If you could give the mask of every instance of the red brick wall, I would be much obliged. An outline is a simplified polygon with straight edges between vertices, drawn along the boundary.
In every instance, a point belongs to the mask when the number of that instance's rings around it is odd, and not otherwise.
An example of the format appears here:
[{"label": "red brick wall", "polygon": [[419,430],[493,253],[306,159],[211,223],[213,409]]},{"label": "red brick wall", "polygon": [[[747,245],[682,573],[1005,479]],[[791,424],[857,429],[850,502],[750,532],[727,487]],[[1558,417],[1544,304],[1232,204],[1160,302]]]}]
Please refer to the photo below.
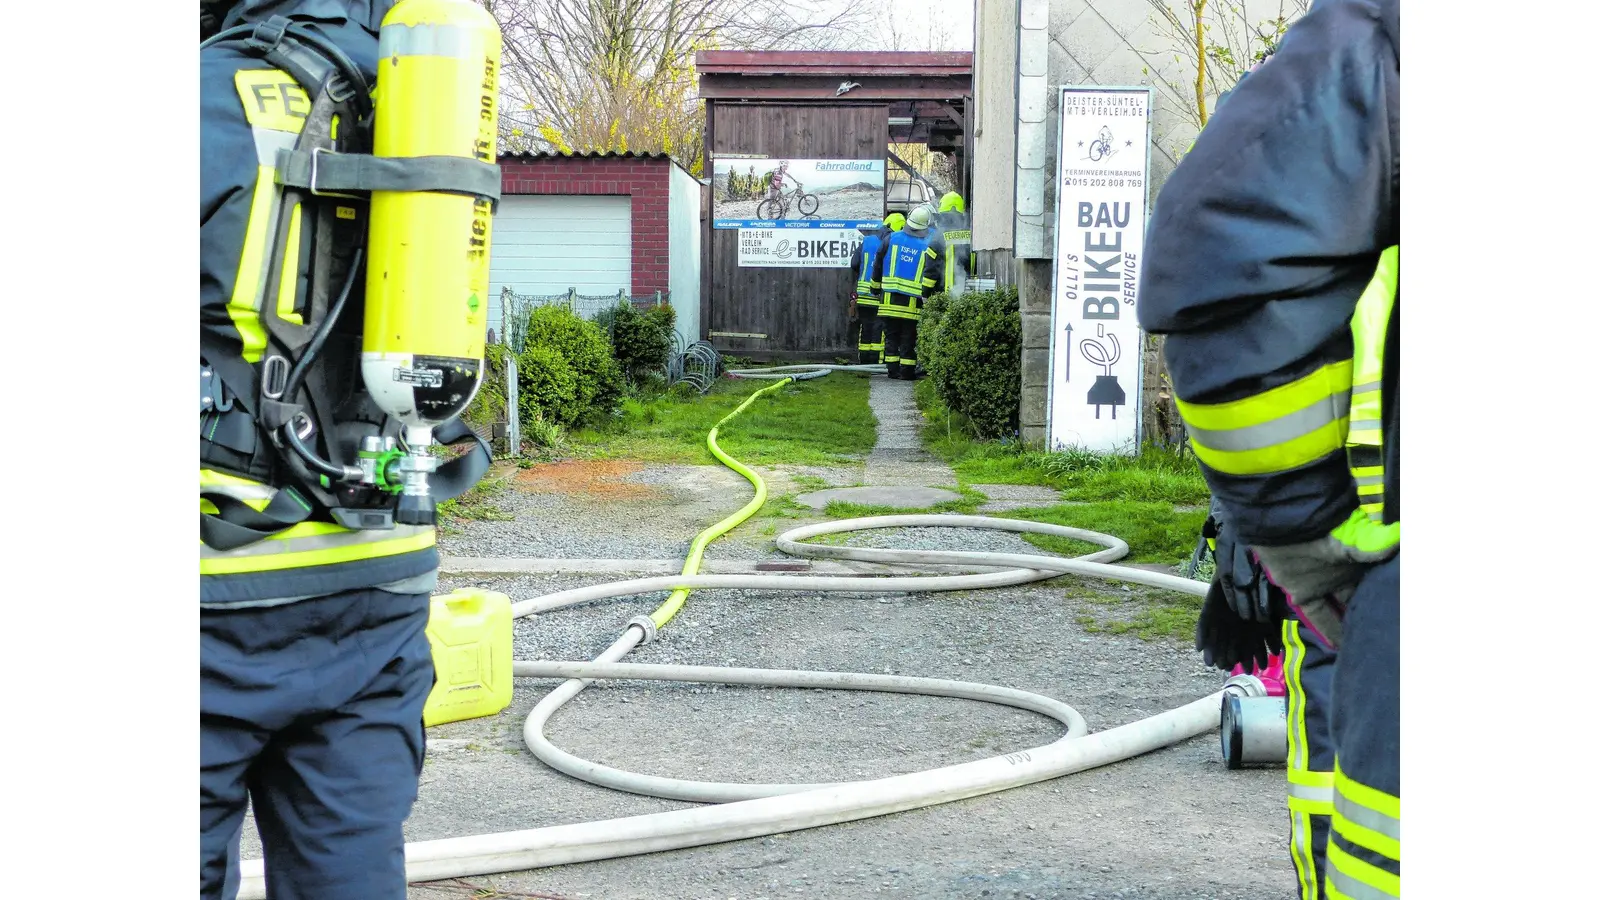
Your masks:
[{"label": "red brick wall", "polygon": [[637,295],[668,290],[668,198],[671,161],[667,159],[589,158],[502,158],[502,193],[507,194],[565,195],[632,195],[632,294]]}]

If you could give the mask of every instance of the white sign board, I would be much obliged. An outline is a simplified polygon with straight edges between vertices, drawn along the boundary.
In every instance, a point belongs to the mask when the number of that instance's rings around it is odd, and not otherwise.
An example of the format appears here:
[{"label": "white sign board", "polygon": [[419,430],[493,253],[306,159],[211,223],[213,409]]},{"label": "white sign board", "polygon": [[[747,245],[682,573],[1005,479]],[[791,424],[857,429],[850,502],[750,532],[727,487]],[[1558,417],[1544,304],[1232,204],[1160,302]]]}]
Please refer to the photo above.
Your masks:
[{"label": "white sign board", "polygon": [[1050,387],[1048,399],[1048,439],[1051,449],[1077,447],[1100,452],[1136,452],[1140,438],[1143,362],[1142,339],[1136,316],[1148,188],[1151,90],[1143,87],[1063,86],[1060,103]]},{"label": "white sign board", "polygon": [[848,268],[852,254],[863,238],[861,231],[846,228],[827,231],[808,229],[789,230],[781,229],[738,229],[738,266],[743,267],[804,268]]}]

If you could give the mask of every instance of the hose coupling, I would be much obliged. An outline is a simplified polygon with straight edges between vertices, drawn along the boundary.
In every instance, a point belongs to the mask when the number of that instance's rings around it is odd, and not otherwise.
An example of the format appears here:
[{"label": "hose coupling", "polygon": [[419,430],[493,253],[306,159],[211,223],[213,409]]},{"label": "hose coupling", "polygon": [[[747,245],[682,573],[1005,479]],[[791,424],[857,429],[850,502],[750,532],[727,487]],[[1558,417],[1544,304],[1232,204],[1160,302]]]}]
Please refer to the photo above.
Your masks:
[{"label": "hose coupling", "polygon": [[628,626],[636,626],[640,628],[643,634],[643,638],[640,645],[651,643],[657,637],[658,629],[654,621],[648,616],[641,615],[628,621]]},{"label": "hose coupling", "polygon": [[1268,696],[1268,692],[1263,682],[1256,676],[1248,674],[1239,674],[1231,677],[1225,682],[1223,690],[1230,696],[1243,698],[1250,697],[1263,697]]}]

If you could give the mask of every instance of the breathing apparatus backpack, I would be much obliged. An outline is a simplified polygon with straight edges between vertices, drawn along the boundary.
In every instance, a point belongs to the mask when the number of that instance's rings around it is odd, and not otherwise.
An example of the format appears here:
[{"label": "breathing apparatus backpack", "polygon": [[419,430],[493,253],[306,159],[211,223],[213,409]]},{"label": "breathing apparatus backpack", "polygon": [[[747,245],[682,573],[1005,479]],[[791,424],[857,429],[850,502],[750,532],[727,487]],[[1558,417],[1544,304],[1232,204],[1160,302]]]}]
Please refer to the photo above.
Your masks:
[{"label": "breathing apparatus backpack", "polygon": [[[282,109],[244,103],[260,159],[249,228],[261,245],[259,262],[247,248],[238,280],[253,279],[256,323],[239,329],[250,354],[201,329],[201,467],[272,487],[270,499],[202,478],[202,542],[216,551],[237,549],[306,521],[326,521],[355,531],[435,524],[437,501],[457,497],[481,479],[491,461],[487,444],[458,420],[480,387],[486,330],[491,215],[500,197],[500,169],[495,162],[500,31],[491,16],[470,0],[400,0],[382,20],[375,91],[346,53],[314,30],[281,16],[228,29],[202,42],[201,48],[230,41],[271,67],[234,73],[242,102],[251,92],[278,91]],[[433,444],[472,444],[467,453],[442,464],[429,451]],[[364,274],[366,291],[353,290]]]}]

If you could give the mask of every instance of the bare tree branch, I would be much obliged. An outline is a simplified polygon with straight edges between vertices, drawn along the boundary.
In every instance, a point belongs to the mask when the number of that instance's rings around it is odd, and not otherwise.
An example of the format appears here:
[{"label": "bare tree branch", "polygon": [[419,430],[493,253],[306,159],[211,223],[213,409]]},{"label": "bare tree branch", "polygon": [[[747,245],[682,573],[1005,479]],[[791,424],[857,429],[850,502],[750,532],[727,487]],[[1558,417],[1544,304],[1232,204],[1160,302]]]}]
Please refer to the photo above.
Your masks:
[{"label": "bare tree branch", "polygon": [[874,12],[865,0],[479,0],[501,25],[504,41],[502,150],[655,151],[670,153],[694,172],[700,167],[703,112],[695,96],[694,55],[704,49],[770,50],[825,49],[851,45]]}]

